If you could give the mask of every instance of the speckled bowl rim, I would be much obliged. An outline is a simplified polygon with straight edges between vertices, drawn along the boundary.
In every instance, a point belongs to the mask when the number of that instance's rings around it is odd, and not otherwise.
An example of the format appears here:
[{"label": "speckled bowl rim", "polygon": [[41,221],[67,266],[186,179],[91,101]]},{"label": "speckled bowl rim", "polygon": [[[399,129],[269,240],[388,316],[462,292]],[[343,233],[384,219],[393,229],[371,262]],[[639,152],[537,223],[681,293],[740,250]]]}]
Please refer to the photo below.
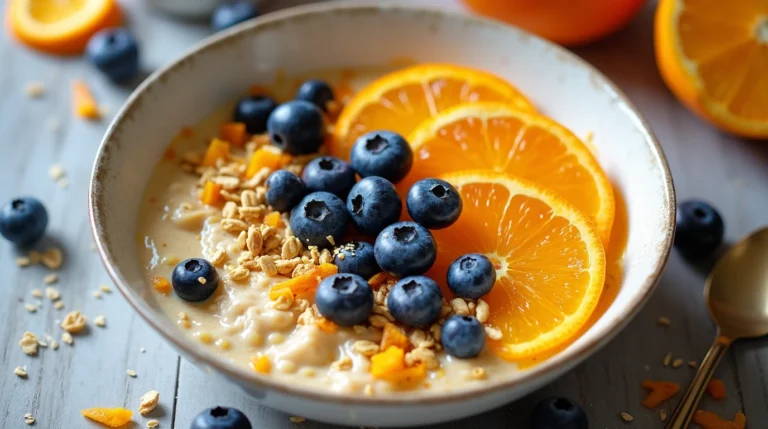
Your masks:
[{"label": "speckled bowl rim", "polygon": [[[373,1],[358,1],[336,2],[305,5],[278,11],[228,29],[206,39],[194,46],[178,59],[153,73],[133,92],[109,126],[100,146],[94,165],[89,192],[89,211],[90,225],[100,255],[110,276],[129,303],[145,321],[176,347],[195,360],[206,364],[230,377],[253,383],[254,387],[321,402],[341,402],[345,404],[415,406],[430,404],[444,404],[464,401],[468,394],[486,395],[533,383],[565,365],[576,365],[594,353],[616,335],[631,321],[652,295],[668,259],[673,240],[675,224],[675,195],[672,179],[664,153],[650,128],[629,98],[598,70],[568,50],[543,40],[563,58],[586,69],[606,82],[605,89],[613,92],[618,101],[617,108],[623,106],[642,134],[663,176],[666,220],[662,224],[663,244],[657,248],[652,274],[647,278],[625,312],[593,334],[593,340],[565,350],[511,379],[490,380],[473,388],[437,393],[425,393],[423,397],[405,396],[388,396],[370,397],[292,386],[228,362],[183,336],[179,336],[176,327],[155,321],[155,313],[138,293],[128,286],[111,252],[103,223],[104,212],[99,203],[103,191],[100,179],[107,174],[106,167],[115,136],[140,103],[147,89],[157,82],[171,78],[174,71],[202,52],[230,42],[253,31],[318,14],[327,14],[340,11],[347,12],[372,13],[395,10],[441,17],[505,31],[507,25],[493,20],[438,8],[398,4],[378,5]],[[533,38],[539,37],[518,29],[521,33]]]}]

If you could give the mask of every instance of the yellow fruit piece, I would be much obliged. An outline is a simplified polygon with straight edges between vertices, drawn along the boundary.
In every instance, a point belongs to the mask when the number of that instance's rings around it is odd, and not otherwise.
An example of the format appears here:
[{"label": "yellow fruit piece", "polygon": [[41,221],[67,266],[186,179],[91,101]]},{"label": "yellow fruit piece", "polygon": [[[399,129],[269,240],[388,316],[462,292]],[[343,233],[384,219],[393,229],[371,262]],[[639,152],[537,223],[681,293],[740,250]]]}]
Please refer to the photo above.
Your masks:
[{"label": "yellow fruit piece", "polygon": [[86,83],[83,81],[77,80],[72,83],[72,99],[74,112],[78,116],[85,119],[97,120],[101,118],[101,113],[97,103]]},{"label": "yellow fruit piece", "polygon": [[122,408],[90,408],[81,410],[81,415],[110,427],[116,428],[124,425],[131,421],[132,415],[132,411]]},{"label": "yellow fruit piece", "polygon": [[246,173],[246,178],[251,178],[263,168],[266,167],[272,170],[277,170],[290,163],[292,158],[289,154],[284,154],[278,149],[271,146],[262,146],[255,151],[250,158]]},{"label": "yellow fruit piece", "polygon": [[407,192],[411,184],[419,180],[459,170],[482,169],[508,173],[528,180],[557,192],[577,208],[592,218],[604,243],[608,243],[614,218],[615,204],[612,186],[593,155],[583,142],[567,129],[553,121],[534,112],[525,112],[503,103],[477,103],[453,107],[425,121],[407,137],[413,149],[415,162],[410,173],[397,187],[403,192]]},{"label": "yellow fruit piece", "polygon": [[439,249],[436,263],[428,273],[432,278],[443,279],[450,264],[462,255],[472,252],[482,253],[491,259],[497,269],[497,281],[490,293],[483,298],[490,305],[490,315],[487,324],[501,331],[501,339],[489,339],[489,349],[505,360],[520,360],[554,348],[572,339],[587,322],[597,305],[604,285],[606,262],[602,242],[591,220],[560,196],[538,185],[504,174],[485,170],[452,173],[440,177],[456,187],[463,200],[463,210],[458,220],[448,228],[432,231]]},{"label": "yellow fruit piece", "polygon": [[218,184],[211,181],[206,181],[201,196],[201,203],[209,205],[213,205],[217,204],[220,200],[220,192],[222,189],[222,185]]},{"label": "yellow fruit piece", "polygon": [[406,136],[424,120],[458,104],[483,101],[503,101],[523,110],[533,111],[534,107],[519,90],[499,77],[486,72],[466,67],[446,64],[422,64],[409,67],[393,72],[381,77],[356,94],[343,110],[335,126],[336,139],[330,144],[330,154],[348,160],[351,147],[359,136],[369,131],[384,129],[394,131]]},{"label": "yellow fruit piece", "polygon": [[396,346],[390,346],[385,350],[372,356],[370,373],[374,378],[398,384],[413,384],[423,380],[426,376],[426,368],[424,364],[420,364],[412,367],[407,367],[405,361],[404,354],[404,350]]},{"label": "yellow fruit piece", "polygon": [[230,154],[230,146],[228,142],[221,140],[217,138],[213,138],[210,143],[203,158],[202,165],[207,166],[215,166],[218,159],[225,159],[229,158]]},{"label": "yellow fruit piece", "polygon": [[719,128],[742,136],[754,138],[768,138],[768,18],[768,3],[764,0],[740,0],[733,2],[714,0],[661,0],[657,9],[655,23],[655,45],[657,61],[662,77],[672,91],[682,102],[699,115]]},{"label": "yellow fruit piece", "polygon": [[246,125],[241,122],[229,122],[229,123],[220,124],[219,135],[221,139],[238,146],[244,145],[248,138],[248,134],[246,130]]},{"label": "yellow fruit piece", "polygon": [[153,286],[157,291],[161,293],[166,294],[170,292],[172,287],[170,283],[166,277],[160,276],[153,276],[152,279]]},{"label": "yellow fruit piece", "polygon": [[281,216],[279,212],[275,211],[273,211],[265,215],[264,222],[266,225],[274,227],[278,227],[280,225],[281,221]]},{"label": "yellow fruit piece", "polygon": [[250,365],[253,371],[264,374],[268,374],[271,372],[272,366],[270,359],[266,356],[263,355],[254,357],[250,361]]},{"label": "yellow fruit piece", "polygon": [[289,292],[298,295],[308,293],[313,293],[322,279],[338,273],[338,269],[336,265],[326,263],[320,265],[305,273],[284,282],[273,285],[269,291],[269,296],[271,300],[276,300],[281,296]]},{"label": "yellow fruit piece", "polygon": [[393,323],[387,323],[383,330],[380,346],[380,350],[387,350],[391,346],[397,347],[403,350],[407,350],[411,345],[410,341],[403,331]]}]

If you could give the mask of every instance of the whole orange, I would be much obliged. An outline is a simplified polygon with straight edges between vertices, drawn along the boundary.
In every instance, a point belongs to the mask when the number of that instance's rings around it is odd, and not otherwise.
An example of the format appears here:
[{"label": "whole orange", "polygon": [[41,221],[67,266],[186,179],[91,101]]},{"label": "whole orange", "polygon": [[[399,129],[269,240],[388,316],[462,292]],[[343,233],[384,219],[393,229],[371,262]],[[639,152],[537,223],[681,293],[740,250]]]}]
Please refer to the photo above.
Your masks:
[{"label": "whole orange", "polygon": [[588,43],[599,39],[621,28],[631,20],[642,7],[646,0],[463,0],[471,9],[481,14],[508,22],[555,42],[566,45],[576,45]]}]

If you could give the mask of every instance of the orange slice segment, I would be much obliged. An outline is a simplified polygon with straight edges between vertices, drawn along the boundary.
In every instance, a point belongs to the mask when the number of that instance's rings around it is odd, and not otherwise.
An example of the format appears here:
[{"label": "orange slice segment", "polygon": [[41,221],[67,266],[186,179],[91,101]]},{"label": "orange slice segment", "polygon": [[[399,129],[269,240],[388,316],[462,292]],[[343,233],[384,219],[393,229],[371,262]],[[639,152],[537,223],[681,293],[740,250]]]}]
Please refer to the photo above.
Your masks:
[{"label": "orange slice segment", "polygon": [[17,38],[28,46],[50,53],[61,54],[77,54],[82,52],[91,36],[101,29],[118,26],[122,23],[122,13],[119,5],[116,0],[8,0],[7,18],[10,29]]},{"label": "orange slice segment", "polygon": [[502,79],[486,72],[459,66],[443,64],[423,64],[405,68],[386,75],[373,82],[357,94],[344,108],[336,124],[335,131],[336,138],[329,148],[332,155],[348,160],[350,149],[357,137],[369,131],[384,129],[394,131],[406,136],[423,120],[436,115],[447,108],[463,103],[485,101],[503,101],[520,109],[533,111],[534,107],[519,90]]},{"label": "orange slice segment", "polygon": [[425,121],[407,137],[413,149],[416,161],[411,172],[398,187],[405,192],[417,180],[459,170],[472,169],[487,169],[499,172],[505,172],[531,181],[555,191],[593,220],[604,243],[608,243],[613,222],[615,206],[611,184],[588,148],[572,133],[557,123],[534,112],[525,112],[501,103],[477,103],[453,107]]},{"label": "orange slice segment", "polygon": [[655,41],[657,61],[663,78],[674,94],[686,105],[705,119],[722,129],[747,137],[768,139],[768,73],[768,3],[764,0],[741,0],[734,2],[711,0],[663,0],[659,3],[655,23]]},{"label": "orange slice segment", "polygon": [[502,332],[501,340],[489,340],[490,349],[505,360],[520,360],[560,346],[577,335],[595,309],[604,284],[606,263],[602,242],[591,220],[560,196],[540,186],[506,174],[475,170],[448,174],[441,177],[456,187],[463,200],[463,211],[456,223],[445,229],[432,231],[439,249],[437,261],[429,273],[434,278],[443,279],[450,263],[463,254],[477,252],[487,255],[497,267],[497,281],[490,293],[484,297],[490,308],[488,323]]}]

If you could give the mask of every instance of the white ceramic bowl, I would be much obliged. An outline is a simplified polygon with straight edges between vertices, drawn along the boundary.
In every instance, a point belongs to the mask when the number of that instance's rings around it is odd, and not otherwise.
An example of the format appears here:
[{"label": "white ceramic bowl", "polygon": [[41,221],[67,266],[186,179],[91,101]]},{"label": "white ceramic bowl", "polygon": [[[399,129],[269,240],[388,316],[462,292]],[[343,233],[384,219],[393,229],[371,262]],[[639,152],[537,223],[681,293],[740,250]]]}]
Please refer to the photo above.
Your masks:
[{"label": "white ceramic bowl", "polygon": [[[184,356],[214,373],[221,374],[270,407],[317,420],[359,426],[395,426],[427,424],[476,414],[516,399],[553,380],[587,358],[619,332],[647,301],[664,267],[673,238],[675,202],[672,182],[664,156],[648,127],[628,100],[598,71],[565,50],[515,28],[479,18],[442,11],[356,2],[307,6],[271,14],[216,35],[146,80],[133,94],[111,124],[95,162],[90,195],[91,223],[100,252],[112,277],[132,306]],[[629,227],[624,276],[618,296],[603,317],[567,349],[539,365],[506,378],[491,379],[468,392],[439,393],[426,391],[418,398],[344,396],[340,394],[311,391],[296,385],[285,385],[222,360],[182,334],[150,299],[151,292],[143,277],[135,240],[139,202],[147,181],[171,138],[180,128],[206,116],[210,110],[234,98],[254,82],[270,82],[278,68],[290,74],[303,74],[312,70],[382,65],[404,56],[419,62],[434,61],[461,64],[486,69],[515,83],[547,114],[583,136],[592,131],[599,160],[626,200],[629,217]]]}]

